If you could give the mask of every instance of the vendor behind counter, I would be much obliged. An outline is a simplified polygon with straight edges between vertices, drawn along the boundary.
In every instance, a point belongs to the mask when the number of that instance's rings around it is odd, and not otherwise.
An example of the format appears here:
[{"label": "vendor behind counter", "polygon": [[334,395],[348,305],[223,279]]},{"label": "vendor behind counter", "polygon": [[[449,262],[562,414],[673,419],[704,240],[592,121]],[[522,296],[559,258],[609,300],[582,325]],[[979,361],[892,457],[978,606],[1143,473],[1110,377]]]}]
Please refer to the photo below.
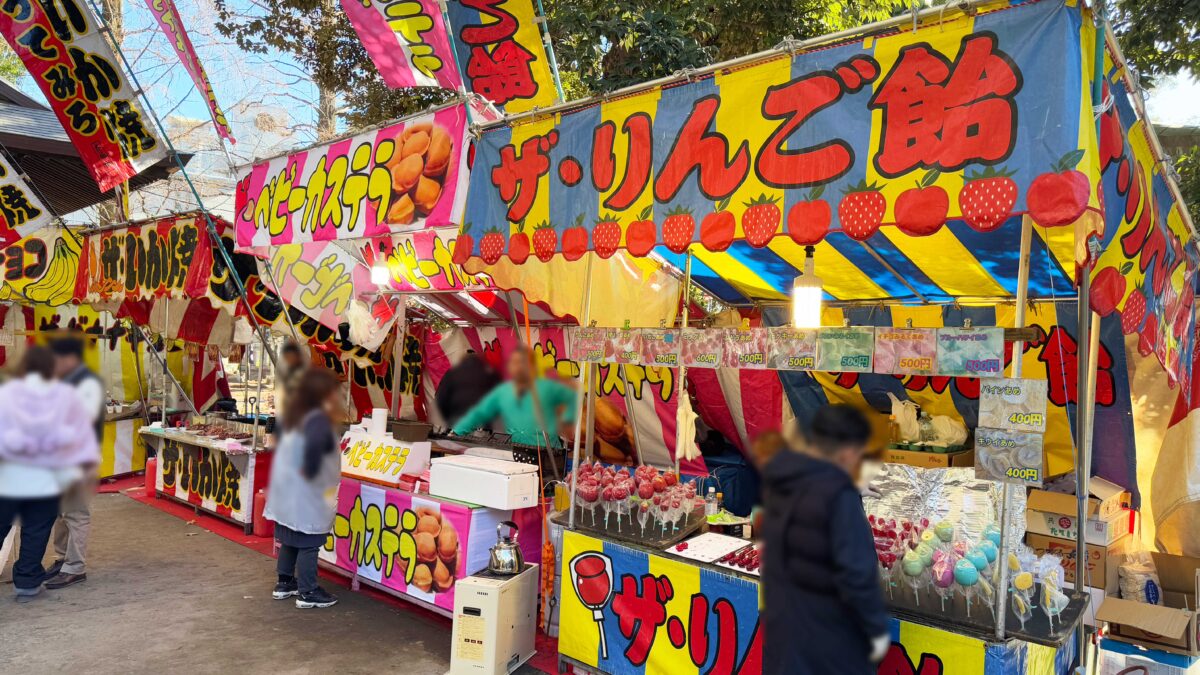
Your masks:
[{"label": "vendor behind counter", "polygon": [[466,435],[483,427],[497,418],[503,422],[504,429],[514,443],[538,446],[549,443],[551,447],[562,447],[558,434],[568,435],[575,419],[577,400],[575,390],[558,381],[534,376],[531,350],[520,348],[510,354],[506,363],[507,381],[496,387],[455,424],[452,431],[457,435]]}]

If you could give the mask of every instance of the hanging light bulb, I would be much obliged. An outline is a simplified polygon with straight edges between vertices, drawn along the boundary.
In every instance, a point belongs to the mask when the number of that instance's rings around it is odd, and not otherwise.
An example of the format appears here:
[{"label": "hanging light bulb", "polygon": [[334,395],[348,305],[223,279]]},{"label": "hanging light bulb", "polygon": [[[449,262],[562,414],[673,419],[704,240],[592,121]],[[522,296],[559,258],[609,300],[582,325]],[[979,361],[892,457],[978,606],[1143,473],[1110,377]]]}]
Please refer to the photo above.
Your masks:
[{"label": "hanging light bulb", "polygon": [[805,263],[803,275],[795,278],[793,285],[792,299],[793,307],[793,327],[798,328],[819,328],[821,324],[823,293],[822,280],[815,275],[814,246],[807,246]]},{"label": "hanging light bulb", "polygon": [[378,286],[385,286],[389,284],[391,277],[390,271],[385,261],[381,259],[377,259],[370,272],[371,276],[371,282]]}]

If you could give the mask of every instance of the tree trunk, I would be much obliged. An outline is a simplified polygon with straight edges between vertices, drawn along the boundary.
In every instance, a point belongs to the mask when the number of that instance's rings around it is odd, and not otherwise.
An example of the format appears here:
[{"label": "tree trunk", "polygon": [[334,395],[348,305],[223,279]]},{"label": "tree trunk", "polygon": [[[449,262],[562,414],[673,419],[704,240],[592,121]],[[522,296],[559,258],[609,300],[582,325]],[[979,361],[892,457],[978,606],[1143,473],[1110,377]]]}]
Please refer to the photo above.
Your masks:
[{"label": "tree trunk", "polygon": [[334,138],[337,134],[337,96],[336,92],[318,84],[318,109],[317,132],[318,141],[324,141]]}]

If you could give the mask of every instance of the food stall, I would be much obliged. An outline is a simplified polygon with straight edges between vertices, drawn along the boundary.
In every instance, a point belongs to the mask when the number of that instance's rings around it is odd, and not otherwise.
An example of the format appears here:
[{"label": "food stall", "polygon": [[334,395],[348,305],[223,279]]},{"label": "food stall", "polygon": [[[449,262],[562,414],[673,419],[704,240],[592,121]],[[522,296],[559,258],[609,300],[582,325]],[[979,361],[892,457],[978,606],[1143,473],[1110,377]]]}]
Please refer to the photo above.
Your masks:
[{"label": "food stall", "polygon": [[[883,586],[896,620],[883,673],[963,659],[980,672],[1066,672],[1091,648],[1083,627],[1089,597],[1067,585],[1064,559],[1025,548],[1026,491],[1058,475],[1074,476],[1081,522],[1093,473],[1137,493],[1124,336],[1139,335],[1135,353],[1154,356],[1171,381],[1190,383],[1193,342],[1192,287],[1199,262],[1190,221],[1170,180],[1159,183],[1153,133],[1138,115],[1120,57],[1088,9],[1072,3],[1038,0],[931,10],[611,93],[485,124],[479,136],[464,226],[453,253],[471,271],[523,263],[525,235],[518,226],[496,235],[497,225],[541,219],[539,259],[581,260],[590,292],[591,266],[621,249],[634,256],[653,255],[738,313],[720,326],[590,324],[586,300],[569,354],[579,363],[587,391],[645,360],[672,367],[680,390],[690,385],[698,414],[748,451],[765,411],[777,426],[831,401],[876,410],[885,457],[882,501],[869,504]],[[757,671],[755,557],[745,548],[712,551],[673,521],[643,529],[633,513],[677,509],[653,483],[647,497],[636,473],[581,464],[577,430],[570,506],[561,550],[560,656],[587,672],[636,673],[693,666],[707,673]],[[679,427],[671,463],[658,469],[680,471],[694,450]],[[888,411],[912,416],[913,428],[888,438]],[[902,500],[936,484],[939,501]],[[677,530],[686,538],[666,545],[648,535]],[[1176,253],[1167,257],[1144,253],[1137,241]]]}]

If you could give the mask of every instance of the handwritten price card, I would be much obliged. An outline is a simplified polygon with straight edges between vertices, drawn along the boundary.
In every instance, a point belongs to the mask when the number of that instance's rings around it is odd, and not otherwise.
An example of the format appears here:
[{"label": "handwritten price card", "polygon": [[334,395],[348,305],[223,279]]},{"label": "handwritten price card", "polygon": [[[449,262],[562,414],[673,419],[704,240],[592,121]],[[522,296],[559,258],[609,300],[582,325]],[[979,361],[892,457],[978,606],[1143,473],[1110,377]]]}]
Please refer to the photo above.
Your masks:
[{"label": "handwritten price card", "polygon": [[831,372],[872,372],[875,337],[875,329],[872,327],[820,328],[818,342],[817,370]]},{"label": "handwritten price card", "polygon": [[1043,436],[1037,433],[1028,433],[980,427],[976,429],[975,441],[976,461],[976,478],[992,480],[1041,488],[1044,478]]},{"label": "handwritten price card", "polygon": [[1044,433],[1046,426],[1047,398],[1047,382],[1043,380],[1004,378],[980,383],[978,426],[1014,431]]},{"label": "handwritten price card", "polygon": [[769,332],[764,329],[752,329],[748,330],[732,329],[725,329],[725,365],[729,367],[748,369],[767,369],[767,356],[769,337]]},{"label": "handwritten price card", "polygon": [[571,331],[570,352],[570,359],[576,362],[587,363],[604,362],[605,350],[605,330],[597,328],[577,328]]},{"label": "handwritten price card", "polygon": [[679,331],[668,329],[642,329],[639,343],[641,363],[648,366],[663,366],[674,367],[679,365],[680,352]]},{"label": "handwritten price card", "polygon": [[946,376],[992,378],[1002,377],[1004,368],[1004,328],[986,327],[984,328],[950,328],[938,329],[936,354],[938,373]]},{"label": "handwritten price card", "polygon": [[874,372],[888,374],[931,375],[935,373],[937,347],[936,342],[936,329],[916,328],[898,328],[882,327],[875,330],[874,359]]},{"label": "handwritten price card", "polygon": [[685,328],[680,331],[680,359],[683,366],[698,368],[716,368],[724,364],[725,342],[725,337],[722,331],[716,330],[707,330],[696,328]]},{"label": "handwritten price card", "polygon": [[768,357],[768,368],[780,370],[812,370],[816,368],[818,337],[818,331],[814,329],[797,329],[788,327],[769,328]]},{"label": "handwritten price card", "polygon": [[604,361],[609,363],[640,365],[640,350],[639,346],[641,330],[609,328],[605,329],[604,350],[605,356]]}]

